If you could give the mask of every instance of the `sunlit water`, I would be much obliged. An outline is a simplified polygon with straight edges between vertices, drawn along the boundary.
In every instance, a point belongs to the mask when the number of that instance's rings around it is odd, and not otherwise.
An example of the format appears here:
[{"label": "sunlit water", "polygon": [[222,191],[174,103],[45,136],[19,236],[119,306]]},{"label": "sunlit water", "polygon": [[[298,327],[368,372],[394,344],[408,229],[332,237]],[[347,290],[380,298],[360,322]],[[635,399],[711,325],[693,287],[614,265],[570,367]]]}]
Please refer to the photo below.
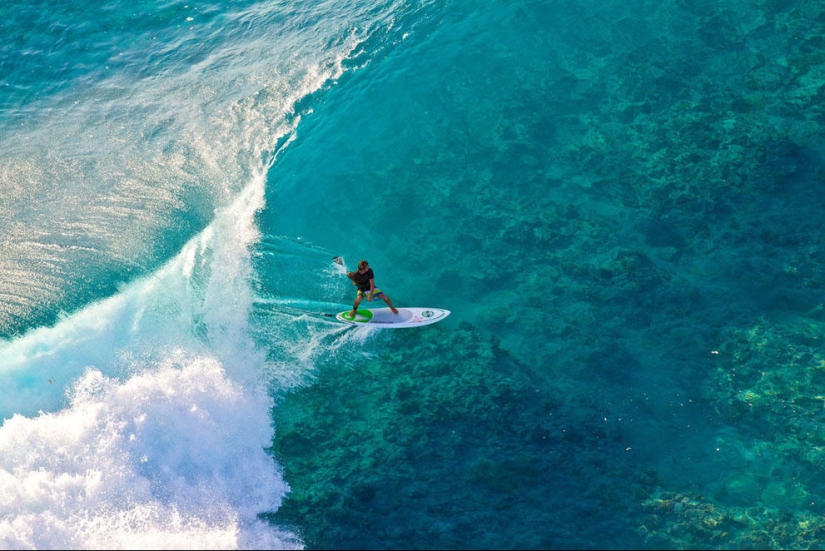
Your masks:
[{"label": "sunlit water", "polygon": [[[0,64],[0,455],[0,548],[822,548],[825,452],[822,241],[825,6],[805,1],[736,3],[411,0],[294,2],[4,3]],[[366,258],[395,305],[447,308],[452,316],[433,326],[404,330],[349,328],[332,317],[351,306],[355,289],[344,275]]]}]

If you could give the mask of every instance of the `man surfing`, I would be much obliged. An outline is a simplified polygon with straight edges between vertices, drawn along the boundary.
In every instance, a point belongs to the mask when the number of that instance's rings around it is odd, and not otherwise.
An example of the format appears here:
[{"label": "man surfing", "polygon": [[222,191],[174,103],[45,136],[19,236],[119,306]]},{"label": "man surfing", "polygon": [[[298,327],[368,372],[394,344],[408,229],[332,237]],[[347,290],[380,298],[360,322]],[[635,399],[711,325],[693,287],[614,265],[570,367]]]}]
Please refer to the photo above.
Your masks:
[{"label": "man surfing", "polygon": [[365,296],[370,303],[375,296],[382,299],[390,308],[394,314],[398,314],[398,310],[393,306],[389,297],[384,294],[381,290],[375,287],[374,278],[374,273],[366,260],[361,260],[358,264],[358,271],[347,272],[347,276],[351,279],[358,289],[353,309],[343,317],[350,319],[354,318],[359,305]]}]

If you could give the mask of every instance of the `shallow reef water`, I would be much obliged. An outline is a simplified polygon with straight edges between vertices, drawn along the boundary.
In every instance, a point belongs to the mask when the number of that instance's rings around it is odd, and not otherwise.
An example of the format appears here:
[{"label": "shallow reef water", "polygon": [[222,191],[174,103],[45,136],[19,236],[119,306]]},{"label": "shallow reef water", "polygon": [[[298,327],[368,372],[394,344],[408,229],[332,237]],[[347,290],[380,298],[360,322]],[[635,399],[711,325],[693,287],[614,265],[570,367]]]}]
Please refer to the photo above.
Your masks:
[{"label": "shallow reef water", "polygon": [[[0,548],[122,547],[543,549],[818,548],[825,547],[825,346],[825,192],[825,4],[820,0],[269,0],[54,2],[0,2],[0,239],[0,448]],[[375,269],[376,283],[397,306],[446,308],[452,315],[436,324],[409,330],[352,328],[334,320],[355,298],[345,271],[363,258]]]},{"label": "shallow reef water", "polygon": [[[282,521],[299,526],[326,525],[327,531],[304,533],[308,546],[320,548],[371,548],[447,546],[456,548],[470,541],[473,548],[572,546],[583,537],[597,539],[612,515],[599,512],[616,505],[631,507],[634,501],[614,488],[610,473],[623,472],[629,487],[636,474],[616,446],[624,439],[620,430],[586,419],[588,407],[560,397],[565,389],[542,380],[489,337],[484,337],[467,324],[451,331],[437,330],[392,339],[393,351],[381,355],[381,362],[365,356],[349,365],[326,369],[312,386],[287,398],[275,414],[280,431],[273,450],[276,457],[289,458],[284,472],[294,486],[293,495],[276,515]],[[588,515],[594,522],[583,534],[569,525],[569,516]],[[525,531],[514,540],[510,531],[515,524]],[[581,477],[584,472],[602,473],[596,477]],[[610,525],[611,530],[626,531],[630,528]]]},{"label": "shallow reef water", "polygon": [[[411,275],[392,274],[401,301],[431,296],[455,312],[447,322],[421,333],[382,335],[365,344],[365,357],[325,368],[315,383],[285,396],[274,414],[278,431],[273,448],[294,491],[274,517],[302,527],[309,547],[634,548],[790,548],[822,546],[822,469],[825,453],[823,310],[825,123],[825,6],[806,1],[731,3],[677,2],[589,3],[576,9],[547,2],[519,2],[494,30],[474,33],[470,48],[446,50],[463,28],[450,17],[410,62],[415,81],[384,79],[360,91],[391,120],[403,121],[403,136],[378,128],[365,129],[363,150],[324,165],[324,177],[351,178],[350,164],[360,167],[358,186],[369,201],[333,192],[323,202],[369,222],[371,233],[361,245],[380,249],[378,260],[407,267]],[[312,179],[287,153],[273,172]],[[320,131],[304,139],[320,148],[327,136]]]}]

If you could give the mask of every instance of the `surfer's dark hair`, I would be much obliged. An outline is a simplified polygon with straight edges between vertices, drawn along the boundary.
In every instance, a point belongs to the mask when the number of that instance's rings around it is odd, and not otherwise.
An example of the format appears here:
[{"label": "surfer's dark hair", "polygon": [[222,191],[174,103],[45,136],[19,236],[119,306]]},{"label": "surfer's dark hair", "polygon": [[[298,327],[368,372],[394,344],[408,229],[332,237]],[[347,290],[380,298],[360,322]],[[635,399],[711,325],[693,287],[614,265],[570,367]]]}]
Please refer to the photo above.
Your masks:
[{"label": "surfer's dark hair", "polygon": [[361,260],[358,264],[358,268],[359,270],[364,268],[364,267],[368,265],[368,262],[365,260]]}]

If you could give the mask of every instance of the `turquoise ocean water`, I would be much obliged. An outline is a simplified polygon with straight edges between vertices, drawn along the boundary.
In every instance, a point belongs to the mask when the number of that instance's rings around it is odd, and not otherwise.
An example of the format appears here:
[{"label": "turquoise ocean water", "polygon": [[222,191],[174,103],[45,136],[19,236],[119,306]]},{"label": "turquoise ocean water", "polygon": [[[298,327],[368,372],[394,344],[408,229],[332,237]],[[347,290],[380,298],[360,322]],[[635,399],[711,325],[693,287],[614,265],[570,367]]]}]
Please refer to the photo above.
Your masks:
[{"label": "turquoise ocean water", "polygon": [[[825,4],[806,0],[706,1],[405,0],[7,1],[0,13],[0,549],[102,548],[474,548],[820,548],[825,546],[825,280],[822,229],[825,218]],[[395,305],[451,309],[452,315],[434,326],[398,331],[348,328],[329,316],[350,307],[354,290],[343,273],[364,258]]]}]

